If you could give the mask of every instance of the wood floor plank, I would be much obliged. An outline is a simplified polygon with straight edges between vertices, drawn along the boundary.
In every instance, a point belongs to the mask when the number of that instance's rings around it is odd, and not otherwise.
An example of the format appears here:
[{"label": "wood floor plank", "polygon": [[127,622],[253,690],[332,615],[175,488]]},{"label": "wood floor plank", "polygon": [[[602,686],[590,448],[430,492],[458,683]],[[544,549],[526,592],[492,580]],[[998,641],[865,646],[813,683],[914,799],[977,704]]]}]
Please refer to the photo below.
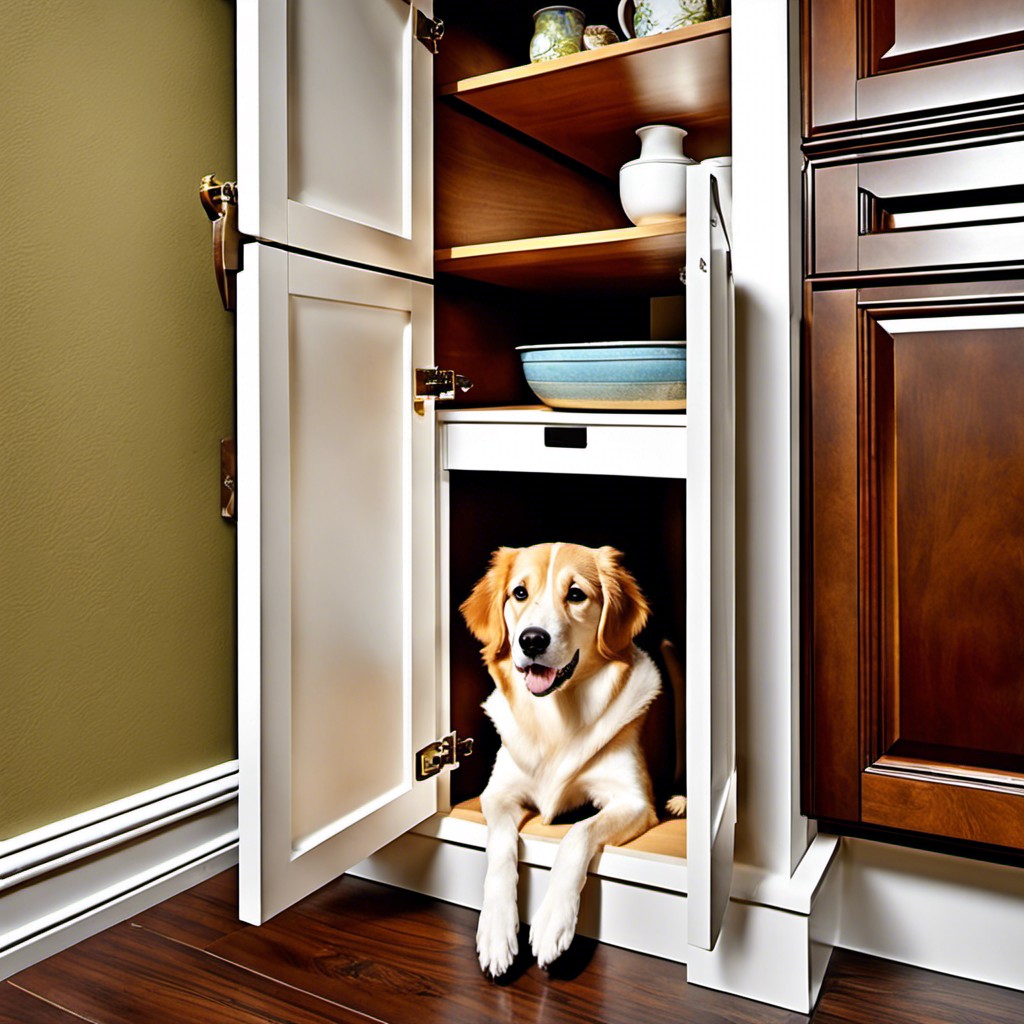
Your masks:
[{"label": "wood floor plank", "polygon": [[0,1024],[82,1024],[83,1018],[72,1014],[41,1000],[9,983],[0,983]]},{"label": "wood floor plank", "polygon": [[167,1024],[174,1021],[190,1024],[369,1024],[366,1016],[266,978],[127,922],[107,930],[14,976],[10,983],[98,1024]]},{"label": "wood floor plank", "polygon": [[231,868],[133,917],[133,922],[169,938],[203,949],[224,936],[246,926],[238,920],[237,912],[238,876],[237,868]]},{"label": "wood floor plank", "polygon": [[813,1024],[877,1024],[881,1021],[906,1024],[1017,1024],[1024,1019],[1024,993],[940,974],[843,950],[837,950],[833,955],[818,1007],[812,1018]]},{"label": "wood floor plank", "polygon": [[[397,1024],[481,1024],[492,1021],[541,1020],[548,1024],[640,1024],[669,1021],[711,1024],[794,1024],[806,1018],[687,985],[683,966],[581,939],[550,974],[541,971],[523,954],[505,984],[494,985],[482,977],[475,955],[476,912],[353,878],[341,878],[261,927],[236,932],[211,945],[209,952],[285,983]],[[521,936],[521,949],[527,949],[525,928]]]},{"label": "wood floor plank", "polygon": [[[237,874],[231,870],[207,882],[31,968],[0,985],[0,1024],[317,1024],[487,1024],[494,1021],[566,1024],[877,1024],[1019,1024],[1024,1020],[1024,994],[839,950],[834,954],[820,1002],[812,1018],[688,985],[683,966],[580,939],[549,974],[539,970],[525,951],[502,985],[486,982],[475,963],[476,912],[353,878],[342,877],[260,928],[240,925],[235,914]],[[527,931],[522,929],[521,948],[527,951]]]}]

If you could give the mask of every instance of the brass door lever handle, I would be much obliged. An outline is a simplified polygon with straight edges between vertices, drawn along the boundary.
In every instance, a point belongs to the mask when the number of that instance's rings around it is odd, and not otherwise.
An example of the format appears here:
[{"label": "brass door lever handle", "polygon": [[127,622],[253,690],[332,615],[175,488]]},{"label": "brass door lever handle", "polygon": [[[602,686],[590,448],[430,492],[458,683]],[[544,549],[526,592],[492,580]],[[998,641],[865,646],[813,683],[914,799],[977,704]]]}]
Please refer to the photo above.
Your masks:
[{"label": "brass door lever handle", "polygon": [[212,224],[213,257],[215,274],[225,310],[235,310],[235,278],[242,265],[241,237],[238,230],[237,184],[233,182],[219,182],[212,173],[202,178],[199,191],[202,204]]}]

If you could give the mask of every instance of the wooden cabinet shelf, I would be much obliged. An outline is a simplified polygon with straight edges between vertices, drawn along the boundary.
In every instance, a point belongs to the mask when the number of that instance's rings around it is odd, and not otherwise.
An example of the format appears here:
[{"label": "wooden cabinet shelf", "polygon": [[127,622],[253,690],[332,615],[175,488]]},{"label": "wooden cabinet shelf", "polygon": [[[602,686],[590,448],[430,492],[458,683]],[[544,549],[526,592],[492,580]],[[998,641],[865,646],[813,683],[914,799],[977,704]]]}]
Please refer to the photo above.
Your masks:
[{"label": "wooden cabinet shelf", "polygon": [[680,291],[685,254],[685,217],[673,221],[643,226],[461,246],[435,251],[435,271],[510,287],[538,291],[552,291],[611,288],[622,293],[666,294]]},{"label": "wooden cabinet shelf", "polygon": [[622,163],[637,156],[640,148],[633,134],[635,128],[652,123],[672,123],[688,129],[687,152],[698,159],[730,152],[730,18],[719,19],[550,61],[511,68],[463,80],[441,88],[440,95],[450,95],[608,177],[615,176]]}]

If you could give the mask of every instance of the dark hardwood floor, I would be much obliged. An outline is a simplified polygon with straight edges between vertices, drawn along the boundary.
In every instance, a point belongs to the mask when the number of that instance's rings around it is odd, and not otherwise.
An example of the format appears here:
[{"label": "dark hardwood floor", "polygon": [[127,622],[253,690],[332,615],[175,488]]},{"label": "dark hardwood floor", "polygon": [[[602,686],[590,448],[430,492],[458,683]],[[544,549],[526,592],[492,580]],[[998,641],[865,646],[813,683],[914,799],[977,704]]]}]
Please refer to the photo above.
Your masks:
[{"label": "dark hardwood floor", "polygon": [[[807,1017],[687,985],[684,967],[578,938],[566,956],[547,974],[523,956],[503,984],[488,983],[479,972],[474,954],[475,912],[349,877],[341,878],[258,929],[236,921],[236,873],[231,870],[0,983],[0,1024],[248,1024],[367,1024],[477,1024],[490,1021],[623,1024],[795,1024]],[[851,953],[836,952],[813,1022],[817,1024],[1012,1024],[1024,1021],[1024,994],[943,976]]]}]

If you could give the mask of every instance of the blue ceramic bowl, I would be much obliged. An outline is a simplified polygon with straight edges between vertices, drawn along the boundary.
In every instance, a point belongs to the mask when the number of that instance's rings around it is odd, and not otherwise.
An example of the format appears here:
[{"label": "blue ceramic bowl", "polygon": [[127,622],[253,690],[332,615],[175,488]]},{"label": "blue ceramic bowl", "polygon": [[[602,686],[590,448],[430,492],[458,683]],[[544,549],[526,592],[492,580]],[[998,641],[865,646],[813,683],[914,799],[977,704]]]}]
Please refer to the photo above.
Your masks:
[{"label": "blue ceramic bowl", "polygon": [[554,408],[628,410],[686,410],[686,342],[658,341],[634,341],[630,342],[604,342],[568,345],[531,345],[518,347],[528,385],[542,402]]}]

